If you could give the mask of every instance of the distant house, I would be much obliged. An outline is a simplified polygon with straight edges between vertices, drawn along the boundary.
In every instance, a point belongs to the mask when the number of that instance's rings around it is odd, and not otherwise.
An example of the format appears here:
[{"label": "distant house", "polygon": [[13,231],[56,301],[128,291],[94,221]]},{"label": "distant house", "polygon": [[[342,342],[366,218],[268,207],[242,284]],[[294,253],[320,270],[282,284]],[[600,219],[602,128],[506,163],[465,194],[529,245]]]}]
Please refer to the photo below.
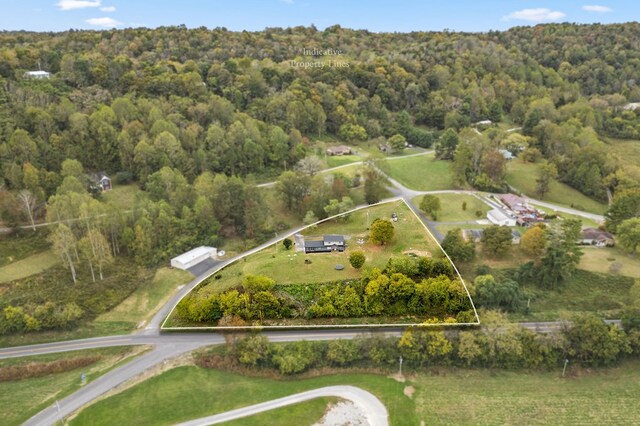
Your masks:
[{"label": "distant house", "polygon": [[640,108],[640,102],[631,102],[633,103],[629,103],[623,106],[623,109],[628,110],[635,110],[639,108]]},{"label": "distant house", "polygon": [[500,196],[500,199],[507,207],[515,212],[528,211],[530,209],[523,198],[513,194],[505,194]]},{"label": "distant house", "polygon": [[334,156],[350,155],[352,152],[351,148],[345,145],[337,145],[339,146],[328,147],[326,151],[327,155]]},{"label": "distant house", "polygon": [[45,79],[49,79],[51,75],[49,72],[39,70],[37,71],[28,71],[24,73],[24,77],[26,78]]},{"label": "distant house", "polygon": [[492,125],[492,121],[487,119],[488,120],[482,120],[475,123],[474,122],[474,126],[488,126]]},{"label": "distant house", "polygon": [[89,175],[89,177],[91,182],[91,186],[95,188],[100,191],[107,191],[112,189],[112,181],[105,172],[99,172]]},{"label": "distant house", "polygon": [[505,212],[501,210],[497,209],[493,209],[487,213],[487,219],[492,223],[496,225],[505,226],[516,226],[516,219],[510,216]]},{"label": "distant house", "polygon": [[512,230],[512,244],[516,244],[514,245],[520,244],[521,238],[521,234],[516,230]]},{"label": "distant house", "polygon": [[587,227],[582,230],[580,238],[577,243],[581,245],[592,245],[598,247],[612,247],[615,245],[615,241],[613,235],[608,232],[593,228]]},{"label": "distant house", "polygon": [[505,159],[506,160],[511,160],[515,158],[515,157],[509,150],[503,149],[499,149],[498,151]]},{"label": "distant house", "polygon": [[304,247],[305,253],[312,253],[329,252],[336,251],[343,252],[346,247],[344,236],[338,235],[324,235],[321,240],[310,239],[310,240],[305,239],[304,243]]}]

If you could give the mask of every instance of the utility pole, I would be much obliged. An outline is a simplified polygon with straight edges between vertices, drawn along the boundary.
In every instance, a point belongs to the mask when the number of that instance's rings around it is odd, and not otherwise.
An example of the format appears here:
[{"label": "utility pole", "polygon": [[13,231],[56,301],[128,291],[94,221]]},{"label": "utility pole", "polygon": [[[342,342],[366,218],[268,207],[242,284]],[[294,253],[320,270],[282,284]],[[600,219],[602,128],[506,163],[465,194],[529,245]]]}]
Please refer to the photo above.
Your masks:
[{"label": "utility pole", "polygon": [[401,355],[399,358],[399,375],[401,378],[402,374],[402,370],[403,358]]},{"label": "utility pole", "polygon": [[562,377],[566,376],[565,375],[566,369],[569,362],[569,360],[565,358],[564,363],[563,371],[562,373]]}]

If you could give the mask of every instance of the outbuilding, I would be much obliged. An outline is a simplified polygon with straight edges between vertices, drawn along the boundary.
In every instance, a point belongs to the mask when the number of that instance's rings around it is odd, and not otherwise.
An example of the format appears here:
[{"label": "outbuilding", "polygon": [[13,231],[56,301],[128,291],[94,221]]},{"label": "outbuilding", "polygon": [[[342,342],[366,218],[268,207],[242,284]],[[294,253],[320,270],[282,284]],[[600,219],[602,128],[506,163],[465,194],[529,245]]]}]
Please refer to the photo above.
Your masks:
[{"label": "outbuilding", "polygon": [[493,209],[487,213],[487,219],[492,223],[496,225],[505,226],[516,226],[516,219],[510,216],[505,212],[501,210],[497,209]]},{"label": "outbuilding", "polygon": [[186,270],[199,263],[209,258],[214,258],[217,254],[217,249],[212,247],[200,246],[178,256],[171,259],[171,266],[178,269]]}]

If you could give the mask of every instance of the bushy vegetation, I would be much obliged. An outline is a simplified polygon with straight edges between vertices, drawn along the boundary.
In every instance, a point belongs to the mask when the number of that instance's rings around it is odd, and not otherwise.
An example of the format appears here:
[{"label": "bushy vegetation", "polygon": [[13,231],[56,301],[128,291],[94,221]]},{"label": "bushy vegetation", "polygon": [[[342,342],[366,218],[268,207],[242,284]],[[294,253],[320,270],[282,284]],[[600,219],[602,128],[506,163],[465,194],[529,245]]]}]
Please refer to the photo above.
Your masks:
[{"label": "bushy vegetation", "polygon": [[566,329],[556,333],[539,334],[514,324],[508,324],[500,314],[488,311],[483,316],[483,324],[479,329],[459,330],[448,330],[412,328],[404,332],[401,337],[362,336],[352,340],[336,340],[328,342],[306,341],[291,343],[270,343],[266,336],[254,335],[236,340],[228,347],[226,352],[203,353],[197,360],[198,365],[205,367],[223,368],[233,363],[266,370],[274,369],[285,375],[298,374],[315,368],[332,367],[336,368],[351,367],[396,368],[400,355],[408,366],[416,369],[432,366],[484,367],[510,369],[547,369],[561,366],[566,356],[571,362],[588,367],[614,365],[626,357],[639,355],[640,333],[636,330],[627,332],[613,325],[608,325],[594,315],[573,316]]},{"label": "bushy vegetation", "polygon": [[194,322],[216,323],[220,325],[246,325],[245,321],[301,318],[305,319],[324,318],[393,317],[413,315],[419,318],[436,318],[442,321],[472,322],[474,318],[469,298],[461,282],[455,278],[454,270],[446,259],[414,258],[407,257],[390,260],[385,271],[375,269],[365,274],[361,280],[347,280],[325,283],[309,283],[278,285],[272,279],[262,276],[246,276],[240,286],[221,293],[200,294],[195,290],[177,305],[177,314],[184,319]]}]

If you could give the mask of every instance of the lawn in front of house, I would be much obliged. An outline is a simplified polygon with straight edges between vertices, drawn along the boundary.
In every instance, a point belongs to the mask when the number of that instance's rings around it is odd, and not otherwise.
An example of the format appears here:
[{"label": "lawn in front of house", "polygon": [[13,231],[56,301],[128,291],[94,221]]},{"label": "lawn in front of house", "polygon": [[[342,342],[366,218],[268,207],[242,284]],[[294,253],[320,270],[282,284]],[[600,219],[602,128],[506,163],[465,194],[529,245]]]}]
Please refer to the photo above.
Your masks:
[{"label": "lawn in front of house", "polygon": [[[544,197],[544,201],[593,213],[602,214],[606,211],[606,205],[583,194],[577,190],[556,180],[551,183],[549,193]],[[524,163],[519,160],[513,160],[507,163],[507,183],[529,197],[536,198],[536,181],[541,163]]]},{"label": "lawn in front of house", "polygon": [[123,210],[129,210],[133,208],[138,199],[144,199],[148,198],[148,193],[139,188],[138,183],[132,183],[130,184],[122,185],[114,184],[112,190],[101,192],[102,196],[106,202],[111,202]]},{"label": "lawn in front of house", "polygon": [[[279,243],[238,261],[217,273],[218,279],[214,277],[204,282],[200,291],[223,291],[239,284],[244,276],[248,274],[269,276],[280,284],[324,282],[342,279],[352,279],[360,277],[361,271],[351,268],[348,258],[350,253],[356,249],[362,250],[367,258],[364,268],[378,267],[383,269],[390,257],[403,255],[404,251],[415,250],[428,252],[435,257],[442,257],[442,251],[424,228],[420,221],[402,200],[365,208],[350,214],[347,221],[331,220],[305,230],[301,233],[306,236],[321,236],[327,234],[337,234],[346,236],[347,249],[343,252],[321,253],[306,254],[296,250],[294,246],[288,251]],[[392,241],[382,247],[368,241],[368,225],[377,218],[390,218],[392,213],[398,214],[398,222],[394,222],[395,233]],[[345,266],[344,270],[335,270],[337,264]],[[357,243],[360,239],[365,241],[361,244]],[[305,263],[305,259],[310,260],[310,264]]]},{"label": "lawn in front of house", "polygon": [[391,177],[410,189],[427,191],[432,190],[455,189],[452,167],[452,163],[447,161],[436,160],[434,154],[427,154],[407,158],[388,160],[386,166]]}]

